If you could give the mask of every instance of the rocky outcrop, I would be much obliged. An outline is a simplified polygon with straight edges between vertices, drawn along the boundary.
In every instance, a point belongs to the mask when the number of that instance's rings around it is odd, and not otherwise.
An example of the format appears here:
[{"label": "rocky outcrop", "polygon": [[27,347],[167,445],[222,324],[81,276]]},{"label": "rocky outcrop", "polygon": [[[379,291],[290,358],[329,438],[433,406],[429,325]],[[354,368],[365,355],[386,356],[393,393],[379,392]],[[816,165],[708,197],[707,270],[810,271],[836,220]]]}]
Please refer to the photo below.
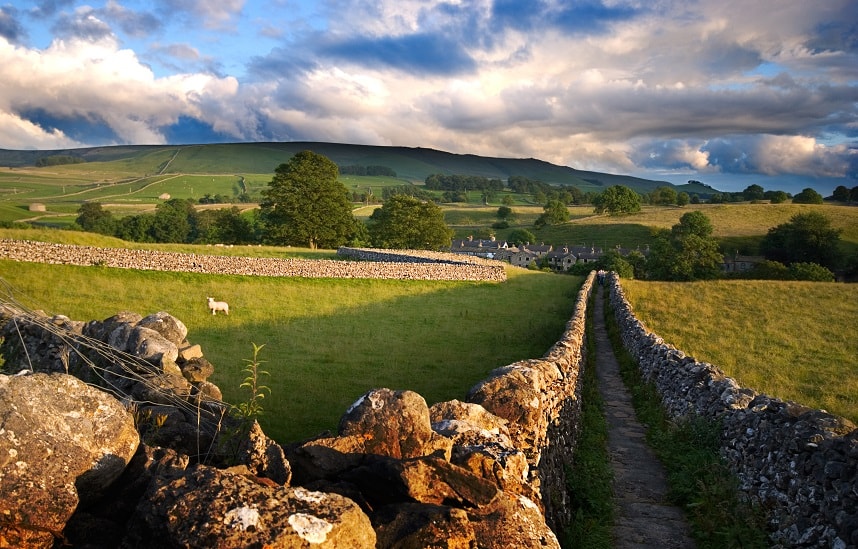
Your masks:
[{"label": "rocky outcrop", "polygon": [[787,402],[744,388],[714,365],[698,361],[670,345],[649,330],[636,318],[616,276],[611,276],[610,297],[625,348],[637,359],[643,378],[655,385],[669,414],[677,418],[693,414],[719,421],[723,426],[721,453],[739,478],[742,491],[769,511],[772,545],[790,547],[858,547],[858,437],[856,426],[846,419],[791,402]]},{"label": "rocky outcrop", "polygon": [[50,547],[56,537],[61,538],[64,527],[82,499],[97,500],[121,474],[137,450],[139,439],[132,417],[115,398],[66,374],[35,374],[19,376],[0,375],[0,547]]}]

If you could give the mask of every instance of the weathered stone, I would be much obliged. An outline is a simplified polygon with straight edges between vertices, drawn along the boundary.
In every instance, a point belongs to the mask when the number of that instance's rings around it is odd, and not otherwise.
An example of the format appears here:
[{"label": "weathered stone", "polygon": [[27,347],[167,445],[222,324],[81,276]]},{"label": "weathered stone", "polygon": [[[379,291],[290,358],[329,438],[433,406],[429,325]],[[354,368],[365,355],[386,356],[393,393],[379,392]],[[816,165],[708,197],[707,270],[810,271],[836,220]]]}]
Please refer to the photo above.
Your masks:
[{"label": "weathered stone", "polygon": [[538,506],[534,502],[523,496],[504,493],[494,501],[491,506],[467,511],[476,538],[478,547],[487,549],[526,548],[560,548],[559,542],[555,534],[546,524]]},{"label": "weathered stone", "polygon": [[184,342],[189,331],[183,322],[164,311],[161,311],[142,318],[138,323],[138,326],[146,328],[152,329],[159,333],[166,339],[178,347]]},{"label": "weathered stone", "polygon": [[179,346],[179,362],[182,363],[195,359],[201,358],[203,357],[203,353],[200,345],[196,344],[192,345]]},{"label": "weathered stone", "polygon": [[128,348],[130,353],[153,364],[160,364],[162,357],[175,362],[178,357],[178,346],[164,337],[158,332],[152,329],[138,326],[133,328],[128,340]]},{"label": "weathered stone", "polygon": [[23,547],[50,547],[81,499],[87,500],[96,498],[119,476],[137,449],[139,438],[132,417],[115,398],[72,377],[62,374],[36,374],[27,376],[0,376],[0,410],[5,410],[0,425],[0,503],[0,538],[10,546]]},{"label": "weathered stone", "polygon": [[384,506],[372,514],[372,520],[378,537],[377,548],[418,549],[430,548],[445,549],[472,549],[477,546],[474,532],[465,510],[445,506],[410,503],[399,503],[401,504]]},{"label": "weathered stone", "polygon": [[[434,430],[439,431],[436,425],[453,420],[466,423],[477,429],[488,431],[489,433],[509,436],[508,421],[490,412],[478,404],[456,400],[434,403],[430,408],[430,417]],[[441,433],[448,437],[446,433]]]},{"label": "weathered stone", "polygon": [[295,547],[346,548],[375,548],[376,536],[369,519],[354,502],[338,495],[309,491],[303,488],[273,487],[247,477],[199,465],[178,479],[155,480],[141,501],[123,547],[147,548],[176,547],[218,547],[224,549],[254,547],[289,548]]},{"label": "weathered stone", "polygon": [[342,417],[339,424],[339,434],[344,437],[356,435],[363,438],[363,452],[385,455],[397,458],[404,458],[428,455],[440,450],[445,456],[449,457],[451,442],[433,431],[430,422],[428,406],[422,396],[412,391],[393,391],[389,389],[377,389],[364,394]]},{"label": "weathered stone", "polygon": [[163,374],[148,375],[134,385],[131,396],[138,401],[159,404],[175,405],[180,400],[187,398],[191,392],[191,386],[183,376]]},{"label": "weathered stone", "polygon": [[209,361],[201,357],[190,359],[183,363],[181,367],[182,374],[189,382],[205,382],[214,372],[214,367]]}]

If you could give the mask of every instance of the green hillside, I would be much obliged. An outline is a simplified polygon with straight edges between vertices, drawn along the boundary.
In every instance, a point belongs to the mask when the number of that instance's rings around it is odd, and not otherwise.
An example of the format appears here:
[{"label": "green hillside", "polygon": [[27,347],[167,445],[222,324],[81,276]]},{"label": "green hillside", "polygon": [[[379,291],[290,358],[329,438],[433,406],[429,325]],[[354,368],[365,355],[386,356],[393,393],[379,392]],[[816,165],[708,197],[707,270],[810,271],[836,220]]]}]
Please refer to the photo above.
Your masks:
[{"label": "green hillside", "polygon": [[[61,171],[65,173],[112,173],[129,177],[171,173],[220,174],[272,174],[275,168],[299,151],[309,149],[328,157],[339,165],[381,165],[393,169],[401,179],[422,183],[427,176],[435,173],[471,175],[503,179],[517,175],[553,184],[575,185],[583,191],[598,191],[610,185],[626,185],[642,193],[670,183],[620,175],[578,170],[535,159],[492,158],[473,155],[462,155],[424,148],[390,147],[311,142],[289,142],[285,143],[248,143],[165,146],[124,146],[38,151],[0,150],[0,166],[15,168],[33,167],[49,158],[66,156],[84,160],[82,164],[68,164],[43,168],[47,171]],[[709,187],[702,186],[690,191],[705,194],[713,192]]]}]

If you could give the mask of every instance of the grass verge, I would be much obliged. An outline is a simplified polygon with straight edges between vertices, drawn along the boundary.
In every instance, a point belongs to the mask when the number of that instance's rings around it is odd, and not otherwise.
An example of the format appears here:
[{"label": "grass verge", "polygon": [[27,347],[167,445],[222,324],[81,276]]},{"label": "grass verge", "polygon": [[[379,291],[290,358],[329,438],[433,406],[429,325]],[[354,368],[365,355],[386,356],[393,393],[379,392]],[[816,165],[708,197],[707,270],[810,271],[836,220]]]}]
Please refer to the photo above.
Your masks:
[{"label": "grass verge", "polygon": [[672,422],[662,407],[661,398],[654,385],[642,381],[636,360],[622,346],[613,312],[606,303],[606,324],[609,337],[620,365],[622,378],[630,392],[637,417],[647,428],[647,440],[668,472],[669,494],[672,503],[684,509],[691,525],[693,535],[700,549],[746,548],[751,549],[768,547],[763,510],[751,505],[738,489],[738,481],[719,455],[721,428],[719,424],[701,417],[688,418]]},{"label": "grass verge", "polygon": [[562,546],[568,549],[609,549],[613,547],[612,534],[614,515],[612,495],[612,475],[607,448],[607,423],[604,412],[604,403],[599,391],[594,364],[595,342],[592,331],[593,301],[596,295],[595,290],[591,295],[587,312],[586,343],[586,357],[583,369],[581,430],[572,466],[566,472],[567,489],[574,514],[573,525],[562,534]]}]

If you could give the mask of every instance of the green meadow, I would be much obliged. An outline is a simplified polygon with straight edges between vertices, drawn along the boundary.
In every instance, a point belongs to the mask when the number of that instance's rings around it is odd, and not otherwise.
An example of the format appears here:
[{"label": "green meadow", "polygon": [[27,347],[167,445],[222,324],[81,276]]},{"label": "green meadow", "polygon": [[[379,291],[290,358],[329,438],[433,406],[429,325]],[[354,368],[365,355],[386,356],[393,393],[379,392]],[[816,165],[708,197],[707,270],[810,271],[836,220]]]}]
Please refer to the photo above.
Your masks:
[{"label": "green meadow", "polygon": [[666,341],[699,360],[717,365],[742,385],[779,398],[826,410],[858,423],[858,340],[853,336],[858,320],[858,284],[770,281],[715,281],[688,283],[672,283],[623,280],[622,285],[637,317]]},{"label": "green meadow", "polygon": [[[253,344],[265,345],[259,356],[270,375],[261,380],[272,392],[264,400],[261,421],[267,433],[280,442],[296,441],[329,430],[335,432],[339,418],[353,402],[369,389],[384,387],[417,391],[429,402],[464,398],[469,388],[495,368],[523,359],[542,356],[561,334],[569,318],[582,279],[511,268],[507,282],[495,283],[274,278],[210,275],[23,263],[0,260],[0,277],[8,285],[14,299],[29,308],[80,320],[105,319],[124,309],[144,315],[164,310],[182,320],[189,329],[188,341],[202,345],[205,356],[216,366],[212,381],[222,389],[226,401],[237,404],[250,398],[240,386]],[[211,316],[205,303],[208,295],[230,303],[230,315]]]}]

